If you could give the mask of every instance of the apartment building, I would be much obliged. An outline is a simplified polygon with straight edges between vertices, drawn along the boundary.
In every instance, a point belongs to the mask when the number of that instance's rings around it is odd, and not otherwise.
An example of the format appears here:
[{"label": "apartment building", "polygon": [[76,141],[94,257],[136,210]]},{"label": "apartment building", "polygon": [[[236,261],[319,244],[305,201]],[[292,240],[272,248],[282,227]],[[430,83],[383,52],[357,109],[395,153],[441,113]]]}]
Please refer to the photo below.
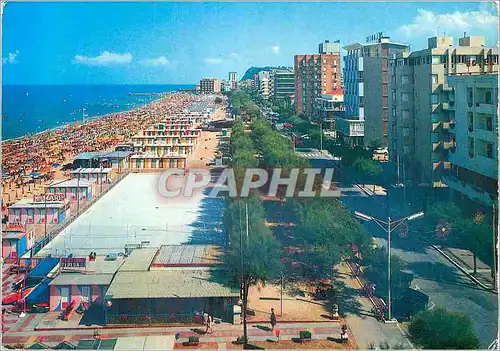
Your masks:
[{"label": "apartment building", "polygon": [[235,89],[237,88],[238,76],[237,72],[229,72],[228,76],[229,84],[231,89]]},{"label": "apartment building", "polygon": [[257,78],[257,86],[256,84],[259,93],[262,97],[264,99],[268,99],[270,95],[270,72],[268,71],[262,71],[256,74]]},{"label": "apartment building", "polygon": [[270,72],[270,84],[269,86],[270,94],[276,102],[283,102],[289,98],[291,99],[295,94],[295,74],[293,68],[289,68],[281,69],[275,69]]},{"label": "apartment building", "polygon": [[321,95],[341,87],[340,42],[330,43],[327,41],[319,45],[320,54],[295,55],[294,60],[295,82],[295,104],[297,114],[302,113],[310,117],[313,116],[315,102]]},{"label": "apartment building", "polygon": [[490,206],[497,202],[498,182],[498,126],[497,122],[498,98],[498,74],[487,74],[485,75],[454,75],[448,77],[448,86],[453,89],[448,105],[453,104],[453,116],[449,130],[452,135],[453,142],[448,159],[451,164],[451,172],[443,178],[443,182],[453,190],[483,205]]},{"label": "apartment building", "polygon": [[409,177],[435,187],[443,187],[442,177],[450,173],[452,165],[449,159],[450,151],[455,145],[455,135],[452,131],[455,109],[454,100],[457,96],[448,83],[448,78],[457,75],[471,76],[498,72],[498,50],[494,48],[484,48],[484,37],[465,36],[459,39],[459,46],[453,46],[453,38],[446,36],[428,38],[428,49],[396,55],[389,60],[390,75],[389,84],[389,104],[390,108],[389,119],[389,154],[392,161],[402,160]]},{"label": "apartment building", "polygon": [[367,38],[367,43],[361,43],[357,42],[344,47],[348,54],[344,56],[344,75],[343,80],[345,97],[346,117],[351,120],[364,120],[364,144],[380,143],[387,147],[388,137],[388,96],[389,92],[388,85],[389,76],[388,67],[388,57],[409,51],[409,45],[391,42],[390,38],[380,33]]},{"label": "apartment building", "polygon": [[217,78],[203,78],[200,80],[199,87],[199,92],[202,94],[217,94],[221,92],[221,83],[219,79]]}]

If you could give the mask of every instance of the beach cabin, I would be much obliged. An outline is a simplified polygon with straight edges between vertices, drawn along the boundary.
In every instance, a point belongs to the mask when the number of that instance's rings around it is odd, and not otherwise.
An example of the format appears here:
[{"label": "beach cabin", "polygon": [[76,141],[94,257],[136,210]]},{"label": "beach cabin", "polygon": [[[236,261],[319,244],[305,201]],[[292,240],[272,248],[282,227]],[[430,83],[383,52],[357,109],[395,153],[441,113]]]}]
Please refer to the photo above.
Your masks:
[{"label": "beach cabin", "polygon": [[91,199],[94,193],[95,183],[86,179],[79,179],[73,178],[69,180],[60,180],[52,182],[47,188],[47,194],[57,194],[55,193],[63,194],[67,198],[73,201],[77,200],[79,197],[79,200],[87,200]]},{"label": "beach cabin", "polygon": [[123,257],[120,257],[113,261],[108,261],[103,257],[97,257],[93,262],[86,258],[61,258],[60,268],[61,272],[49,284],[49,293],[50,297],[49,301],[50,311],[61,311],[74,301],[74,305],[77,307],[83,302],[87,302],[90,308],[103,308],[104,296],[116,272],[123,262]]},{"label": "beach cabin", "polygon": [[70,213],[70,202],[68,198],[65,198],[61,201],[54,201],[48,197],[46,202],[44,201],[43,196],[35,197],[32,199],[26,198],[22,199],[18,202],[13,204],[8,207],[8,221],[12,223],[31,224],[44,224],[46,220],[48,224],[54,224],[61,223]]},{"label": "beach cabin", "polygon": [[2,232],[2,257],[5,259],[16,259],[20,257],[30,249],[34,245],[35,239],[35,233],[33,229],[27,230],[26,225],[8,224]]},{"label": "beach cabin", "polygon": [[72,178],[77,179],[85,179],[94,182],[95,180],[96,184],[101,184],[101,180],[105,184],[111,183],[111,174],[112,168],[80,168],[70,172]]}]

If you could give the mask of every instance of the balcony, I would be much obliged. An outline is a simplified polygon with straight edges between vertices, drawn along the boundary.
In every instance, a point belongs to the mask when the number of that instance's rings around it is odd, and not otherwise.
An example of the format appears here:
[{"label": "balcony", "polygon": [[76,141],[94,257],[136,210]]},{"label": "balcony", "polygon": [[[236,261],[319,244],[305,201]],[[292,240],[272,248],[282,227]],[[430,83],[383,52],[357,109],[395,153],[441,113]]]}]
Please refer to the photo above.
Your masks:
[{"label": "balcony", "polygon": [[452,92],[454,88],[452,87],[443,85],[442,87],[442,91],[448,92]]},{"label": "balcony", "polygon": [[443,142],[443,148],[446,150],[448,150],[455,147],[456,145],[457,144],[453,141],[445,141],[447,142]]},{"label": "balcony", "polygon": [[433,122],[432,125],[432,131],[434,132],[438,130],[441,124],[441,122]]},{"label": "balcony", "polygon": [[493,204],[496,199],[496,195],[491,193],[486,192],[481,189],[470,184],[462,181],[462,183],[458,178],[451,176],[446,176],[443,180],[445,184],[454,190],[459,192],[471,199],[479,202],[489,207],[493,205]]},{"label": "balcony", "polygon": [[493,104],[480,103],[476,103],[476,110],[475,108],[476,113],[480,113],[484,114],[493,115],[495,111],[494,106]]},{"label": "balcony", "polygon": [[451,111],[449,110],[453,111],[454,109],[454,102],[452,106],[451,102],[447,103],[449,102],[443,102],[441,106],[442,106],[442,110],[447,111]]},{"label": "balcony", "polygon": [[441,146],[441,142],[439,140],[438,142],[434,142],[432,143],[433,151],[435,151]]}]

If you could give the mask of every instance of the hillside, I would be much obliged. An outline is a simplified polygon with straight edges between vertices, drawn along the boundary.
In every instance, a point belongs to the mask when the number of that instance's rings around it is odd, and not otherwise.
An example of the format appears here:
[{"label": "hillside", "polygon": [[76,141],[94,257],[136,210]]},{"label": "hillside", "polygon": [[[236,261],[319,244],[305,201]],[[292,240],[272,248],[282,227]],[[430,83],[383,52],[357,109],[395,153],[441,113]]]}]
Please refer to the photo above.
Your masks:
[{"label": "hillside", "polygon": [[247,70],[241,79],[243,81],[248,79],[252,79],[255,74],[262,71],[270,71],[276,68],[281,68],[279,67],[272,67],[268,66],[266,67],[251,67],[248,69]]}]

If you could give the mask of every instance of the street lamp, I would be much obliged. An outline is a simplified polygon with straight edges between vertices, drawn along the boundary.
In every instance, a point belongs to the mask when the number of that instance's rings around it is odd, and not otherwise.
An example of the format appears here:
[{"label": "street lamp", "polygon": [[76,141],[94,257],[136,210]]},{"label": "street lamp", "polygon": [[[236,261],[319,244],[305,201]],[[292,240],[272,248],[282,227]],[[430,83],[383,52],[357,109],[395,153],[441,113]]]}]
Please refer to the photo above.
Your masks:
[{"label": "street lamp", "polygon": [[355,216],[360,219],[367,221],[372,221],[378,224],[388,235],[388,320],[391,321],[392,319],[392,313],[391,290],[391,233],[404,222],[414,220],[423,216],[424,216],[424,212],[419,212],[406,217],[404,217],[394,221],[393,222],[389,216],[387,222],[382,220],[365,214],[357,211],[355,211]]}]

